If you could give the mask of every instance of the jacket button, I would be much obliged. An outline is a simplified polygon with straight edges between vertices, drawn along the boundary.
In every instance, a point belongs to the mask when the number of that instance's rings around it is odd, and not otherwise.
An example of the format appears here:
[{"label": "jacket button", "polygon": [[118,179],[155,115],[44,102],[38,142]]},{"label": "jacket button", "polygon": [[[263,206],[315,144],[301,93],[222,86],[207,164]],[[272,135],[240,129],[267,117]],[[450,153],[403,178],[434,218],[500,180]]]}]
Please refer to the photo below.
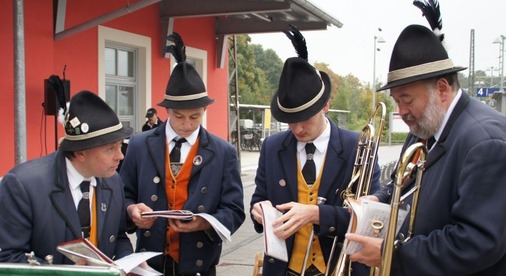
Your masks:
[{"label": "jacket button", "polygon": [[201,190],[202,195],[203,194],[206,194],[207,192],[207,187],[203,187]]},{"label": "jacket button", "polygon": [[155,202],[156,200],[157,202],[158,196],[156,195],[152,195],[151,197],[151,201]]},{"label": "jacket button", "polygon": [[151,232],[149,231],[145,231],[144,233],[144,237],[150,237],[151,236]]},{"label": "jacket button", "polygon": [[329,232],[330,232],[332,233],[336,231],[336,228],[334,227],[329,227]]},{"label": "jacket button", "polygon": [[280,179],[282,180],[279,180],[278,184],[282,187],[286,186],[286,181],[284,179]]},{"label": "jacket button", "polygon": [[275,263],[275,260],[273,258],[269,258],[268,261],[270,263]]},{"label": "jacket button", "polygon": [[156,176],[153,178],[153,182],[156,184],[158,184],[160,181],[160,177]]},{"label": "jacket button", "polygon": [[196,247],[199,248],[203,248],[203,244],[204,246],[203,242],[197,242]]},{"label": "jacket button", "polygon": [[206,209],[204,205],[199,205],[201,206],[198,206],[197,210],[200,212],[204,212]]},{"label": "jacket button", "polygon": [[116,240],[116,236],[115,235],[111,235],[109,238],[109,242],[112,243],[114,243]]},{"label": "jacket button", "polygon": [[201,267],[203,265],[203,261],[201,260],[197,260],[195,263],[196,266]]}]

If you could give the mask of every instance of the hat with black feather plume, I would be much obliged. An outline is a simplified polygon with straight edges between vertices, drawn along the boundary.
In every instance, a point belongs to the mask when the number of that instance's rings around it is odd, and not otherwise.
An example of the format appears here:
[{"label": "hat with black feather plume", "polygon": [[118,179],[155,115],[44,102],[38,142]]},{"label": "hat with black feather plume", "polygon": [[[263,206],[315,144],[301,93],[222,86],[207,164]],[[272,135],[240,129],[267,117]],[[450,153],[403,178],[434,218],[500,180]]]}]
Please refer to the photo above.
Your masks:
[{"label": "hat with black feather plume", "polygon": [[277,121],[287,123],[294,123],[307,120],[322,110],[326,103],[330,100],[331,84],[329,76],[324,72],[318,70],[308,63],[308,53],[305,39],[298,29],[294,26],[290,24],[290,30],[283,31],[291,41],[298,56],[286,59],[280,78],[278,89],[273,98],[271,104],[271,112],[273,116]]},{"label": "hat with black feather plume", "polygon": [[450,59],[443,43],[444,37],[442,30],[442,18],[437,0],[416,0],[412,3],[420,9],[428,21],[432,30],[420,25],[411,25],[405,28],[399,36],[396,42],[391,55],[387,84],[379,89],[378,91],[384,90],[415,82],[458,72],[466,69],[467,67],[455,66],[452,60]]},{"label": "hat with black feather plume", "polygon": [[198,73],[192,65],[186,61],[186,48],[182,39],[178,33],[174,32],[166,38],[171,44],[166,47],[165,50],[173,55],[177,63],[177,64],[172,72],[167,85],[164,100],[157,104],[160,106],[175,109],[190,109],[204,107],[214,102],[214,99],[209,98],[204,84]]}]

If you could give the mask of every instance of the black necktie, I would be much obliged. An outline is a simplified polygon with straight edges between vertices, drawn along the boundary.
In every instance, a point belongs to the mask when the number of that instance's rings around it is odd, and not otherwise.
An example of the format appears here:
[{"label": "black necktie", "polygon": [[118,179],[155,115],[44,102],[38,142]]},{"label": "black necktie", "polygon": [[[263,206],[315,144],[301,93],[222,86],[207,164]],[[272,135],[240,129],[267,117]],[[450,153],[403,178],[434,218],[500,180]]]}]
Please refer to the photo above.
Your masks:
[{"label": "black necktie", "polygon": [[431,149],[433,145],[436,141],[434,137],[435,136],[431,136],[427,141],[427,149],[429,150]]},{"label": "black necktie", "polygon": [[181,158],[181,147],[182,143],[186,142],[186,139],[184,138],[179,138],[177,137],[172,140],[175,142],[174,148],[171,150],[170,155],[170,162],[173,163],[179,163]]},{"label": "black necktie", "polygon": [[83,196],[78,205],[77,209],[81,225],[81,231],[84,238],[88,238],[89,237],[90,227],[90,222],[91,218],[90,213],[90,196],[89,192],[90,186],[90,181],[84,181],[80,184],[80,188]]},{"label": "black necktie", "polygon": [[313,159],[314,154],[315,150],[315,147],[313,143],[306,143],[305,147],[306,155],[306,162],[302,170],[302,173],[307,184],[311,185],[315,182],[316,178],[316,170],[315,163]]}]

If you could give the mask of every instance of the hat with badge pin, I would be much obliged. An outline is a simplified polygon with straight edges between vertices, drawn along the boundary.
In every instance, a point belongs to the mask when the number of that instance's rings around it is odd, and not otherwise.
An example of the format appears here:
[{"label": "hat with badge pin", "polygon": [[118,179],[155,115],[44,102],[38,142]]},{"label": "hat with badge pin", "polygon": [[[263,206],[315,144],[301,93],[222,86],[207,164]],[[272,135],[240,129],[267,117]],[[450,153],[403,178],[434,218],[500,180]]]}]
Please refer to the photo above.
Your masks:
[{"label": "hat with badge pin", "polygon": [[65,130],[65,135],[61,141],[59,149],[62,151],[77,151],[96,147],[111,143],[129,137],[133,132],[133,128],[123,126],[115,112],[111,109],[107,103],[94,93],[85,90],[78,93],[71,98],[68,111],[64,116],[63,122]]}]

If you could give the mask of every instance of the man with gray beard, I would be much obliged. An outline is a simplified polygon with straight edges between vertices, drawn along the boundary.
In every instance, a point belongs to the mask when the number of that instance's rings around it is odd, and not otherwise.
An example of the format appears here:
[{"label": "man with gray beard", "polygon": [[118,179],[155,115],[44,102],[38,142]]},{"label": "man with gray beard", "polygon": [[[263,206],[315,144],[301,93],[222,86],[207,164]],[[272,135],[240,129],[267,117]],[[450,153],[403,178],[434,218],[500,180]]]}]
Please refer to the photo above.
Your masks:
[{"label": "man with gray beard", "polygon": [[[403,30],[394,47],[391,58],[387,84],[378,90],[390,89],[390,94],[398,105],[400,114],[410,130],[401,155],[411,144],[427,140],[427,152],[412,237],[394,247],[391,260],[391,275],[506,275],[506,225],[503,211],[506,207],[506,117],[488,106],[472,98],[460,88],[457,72],[467,68],[454,66],[442,44],[442,32],[437,35],[427,28],[419,25],[410,25]],[[387,245],[383,239],[347,234],[345,238],[362,244],[362,250],[350,256],[350,260],[377,267],[381,266],[382,257],[382,248]],[[388,186],[367,198],[383,202],[391,202],[393,184]],[[399,231],[407,236],[408,218]],[[414,181],[404,183],[403,192],[409,191]],[[439,24],[431,25],[440,31],[441,19],[437,16]],[[411,198],[407,197],[403,208],[411,204]],[[426,18],[434,18],[428,12],[424,10]]]}]

